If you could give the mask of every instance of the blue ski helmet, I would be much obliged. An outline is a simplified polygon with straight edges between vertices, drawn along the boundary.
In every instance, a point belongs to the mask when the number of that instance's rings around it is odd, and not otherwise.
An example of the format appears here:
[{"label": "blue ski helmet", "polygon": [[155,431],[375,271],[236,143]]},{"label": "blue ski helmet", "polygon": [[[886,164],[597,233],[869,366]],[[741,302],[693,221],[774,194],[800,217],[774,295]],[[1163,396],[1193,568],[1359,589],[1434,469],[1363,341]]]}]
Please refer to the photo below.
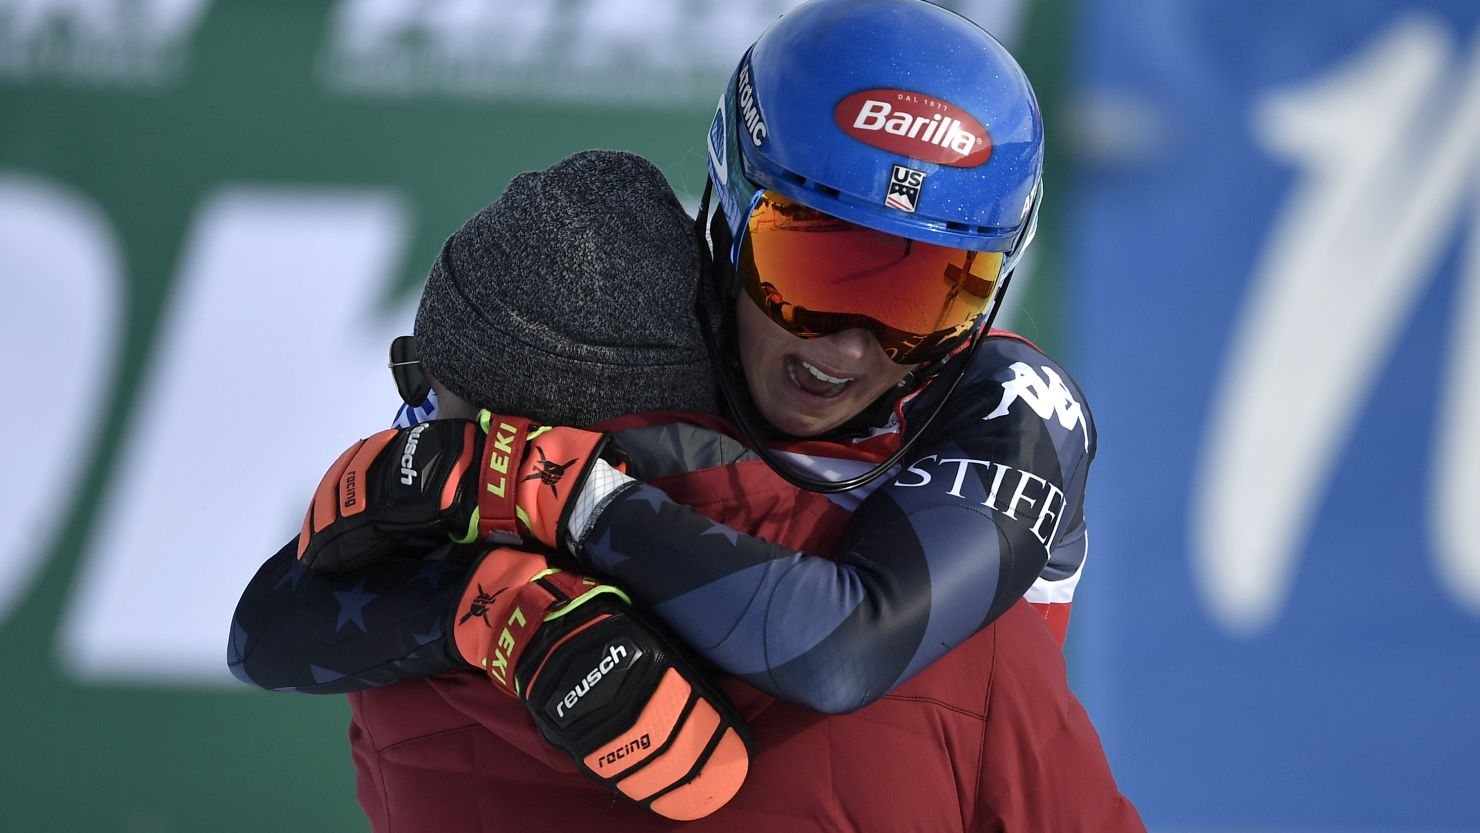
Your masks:
[{"label": "blue ski helmet", "polygon": [[989,328],[1013,269],[1033,236],[1041,192],[1043,139],[1041,115],[1026,75],[1002,45],[967,19],[920,0],[812,0],[785,14],[746,51],[720,100],[707,141],[709,180],[723,219],[706,217],[708,189],[697,228],[714,246],[715,283],[720,301],[744,291],[778,326],[803,339],[860,327],[869,330],[892,361],[917,368],[837,432],[849,435],[880,425],[911,386],[939,375],[956,350],[970,343],[938,402],[905,437],[894,454],[865,473],[839,481],[821,480],[793,470],[768,449],[739,393],[745,383],[734,355],[711,340],[722,395],[753,448],[783,479],[810,490],[835,494],[869,483],[898,464],[941,414],[983,340],[971,338]]},{"label": "blue ski helmet", "polygon": [[766,190],[851,223],[905,238],[954,248],[1005,253],[1001,274],[1009,273],[1033,235],[1040,192],[1043,154],[1042,120],[1033,90],[1019,64],[998,41],[971,21],[922,0],[812,0],[785,14],[752,45],[740,62],[718,106],[708,137],[709,174],[733,240],[738,241],[759,193]]}]

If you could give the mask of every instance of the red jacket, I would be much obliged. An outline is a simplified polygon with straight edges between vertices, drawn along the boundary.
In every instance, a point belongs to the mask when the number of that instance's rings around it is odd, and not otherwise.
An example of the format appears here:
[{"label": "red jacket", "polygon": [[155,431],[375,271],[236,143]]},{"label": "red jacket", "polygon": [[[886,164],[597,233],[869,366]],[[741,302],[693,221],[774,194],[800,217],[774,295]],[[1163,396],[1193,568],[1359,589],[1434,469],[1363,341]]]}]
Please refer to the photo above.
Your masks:
[{"label": "red jacket", "polygon": [[[1133,806],[1118,792],[1094,729],[1067,685],[1059,644],[1043,619],[1022,601],[987,628],[881,699],[849,715],[825,715],[782,702],[731,679],[724,686],[749,720],[757,746],[747,782],[729,805],[707,818],[685,823],[668,821],[622,801],[580,773],[563,754],[543,743],[522,705],[493,688],[483,675],[470,671],[349,694],[353,718],[350,734],[360,800],[375,831],[624,831],[682,829],[686,831],[1033,831],[1145,831]],[[674,498],[721,522],[805,551],[827,552],[847,514],[822,496],[794,489],[755,461],[668,478],[658,484]]]}]

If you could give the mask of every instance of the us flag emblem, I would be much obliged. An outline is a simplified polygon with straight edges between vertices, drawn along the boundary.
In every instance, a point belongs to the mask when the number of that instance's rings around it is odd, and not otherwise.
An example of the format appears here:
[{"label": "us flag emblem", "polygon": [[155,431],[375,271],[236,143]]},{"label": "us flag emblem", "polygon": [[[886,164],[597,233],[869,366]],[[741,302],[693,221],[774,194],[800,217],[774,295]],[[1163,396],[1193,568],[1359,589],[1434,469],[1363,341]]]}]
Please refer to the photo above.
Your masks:
[{"label": "us flag emblem", "polygon": [[925,173],[896,164],[892,170],[891,179],[884,203],[889,207],[906,212],[915,212]]}]

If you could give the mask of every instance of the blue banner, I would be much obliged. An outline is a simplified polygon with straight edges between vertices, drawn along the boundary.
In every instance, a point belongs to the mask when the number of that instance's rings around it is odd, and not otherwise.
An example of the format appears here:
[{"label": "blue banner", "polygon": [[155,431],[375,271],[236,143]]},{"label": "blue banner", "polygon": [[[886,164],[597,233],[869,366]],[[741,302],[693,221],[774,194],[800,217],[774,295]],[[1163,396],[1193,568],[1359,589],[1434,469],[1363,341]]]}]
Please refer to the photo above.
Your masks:
[{"label": "blue banner", "polygon": [[1153,829],[1187,831],[1455,831],[1480,829],[1480,512],[1480,8],[1473,0],[1219,3],[1211,0],[1105,0],[1085,5],[1078,41],[1078,118],[1057,126],[1080,152],[1069,267],[1078,374],[1095,408],[1102,439],[1089,499],[1092,545],[1070,645],[1077,652],[1076,685],[1097,721],[1119,778]]}]

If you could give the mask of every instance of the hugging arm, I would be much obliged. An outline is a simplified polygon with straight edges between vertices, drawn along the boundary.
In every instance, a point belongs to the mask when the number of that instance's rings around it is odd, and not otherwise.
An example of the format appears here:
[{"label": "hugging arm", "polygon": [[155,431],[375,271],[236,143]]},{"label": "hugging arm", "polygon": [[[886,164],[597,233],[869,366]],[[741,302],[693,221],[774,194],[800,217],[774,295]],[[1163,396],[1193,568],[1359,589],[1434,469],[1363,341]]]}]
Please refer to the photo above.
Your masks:
[{"label": "hugging arm", "polygon": [[[228,647],[228,666],[237,679],[266,689],[324,694],[361,690],[465,668],[447,632],[449,620],[472,570],[468,564],[446,559],[387,558],[355,572],[328,574],[312,572],[298,560],[296,538],[264,563],[244,591],[233,617]],[[406,555],[422,554],[408,543]]]},{"label": "hugging arm", "polygon": [[[1094,447],[1092,424],[1068,388],[1058,383],[1058,408],[1040,414],[1050,397],[1023,381],[1021,366],[1051,371],[1044,356],[1013,341],[997,347],[996,367],[951,403],[959,416],[935,432],[909,466],[865,500],[848,523],[833,560],[765,540],[765,530],[730,528],[675,502],[658,488],[634,482],[617,490],[582,537],[581,558],[590,572],[613,578],[708,660],[783,699],[831,712],[860,708],[914,674],[1000,615],[1044,574],[1070,583],[1084,557],[1083,490]],[[345,574],[313,574],[298,563],[290,545],[263,566],[244,594],[231,630],[231,665],[236,675],[261,687],[326,693],[359,689],[464,668],[445,631],[470,574],[455,561],[385,560]],[[687,465],[734,462],[740,456],[700,431],[675,455]],[[700,442],[714,446],[686,458]]]},{"label": "hugging arm", "polygon": [[[1089,417],[1047,358],[1018,342],[994,345],[998,361],[952,406],[958,416],[932,434],[909,465],[863,501],[848,523],[833,560],[782,546],[718,524],[677,503],[652,485],[630,483],[614,494],[582,538],[580,554],[592,571],[611,577],[713,662],[776,696],[826,712],[846,712],[869,704],[980,630],[1026,594],[1049,564],[1077,564],[1084,556],[1083,490],[1094,445]],[[1025,368],[1058,381],[1058,407],[1041,416],[1048,389],[1035,390]]]}]

